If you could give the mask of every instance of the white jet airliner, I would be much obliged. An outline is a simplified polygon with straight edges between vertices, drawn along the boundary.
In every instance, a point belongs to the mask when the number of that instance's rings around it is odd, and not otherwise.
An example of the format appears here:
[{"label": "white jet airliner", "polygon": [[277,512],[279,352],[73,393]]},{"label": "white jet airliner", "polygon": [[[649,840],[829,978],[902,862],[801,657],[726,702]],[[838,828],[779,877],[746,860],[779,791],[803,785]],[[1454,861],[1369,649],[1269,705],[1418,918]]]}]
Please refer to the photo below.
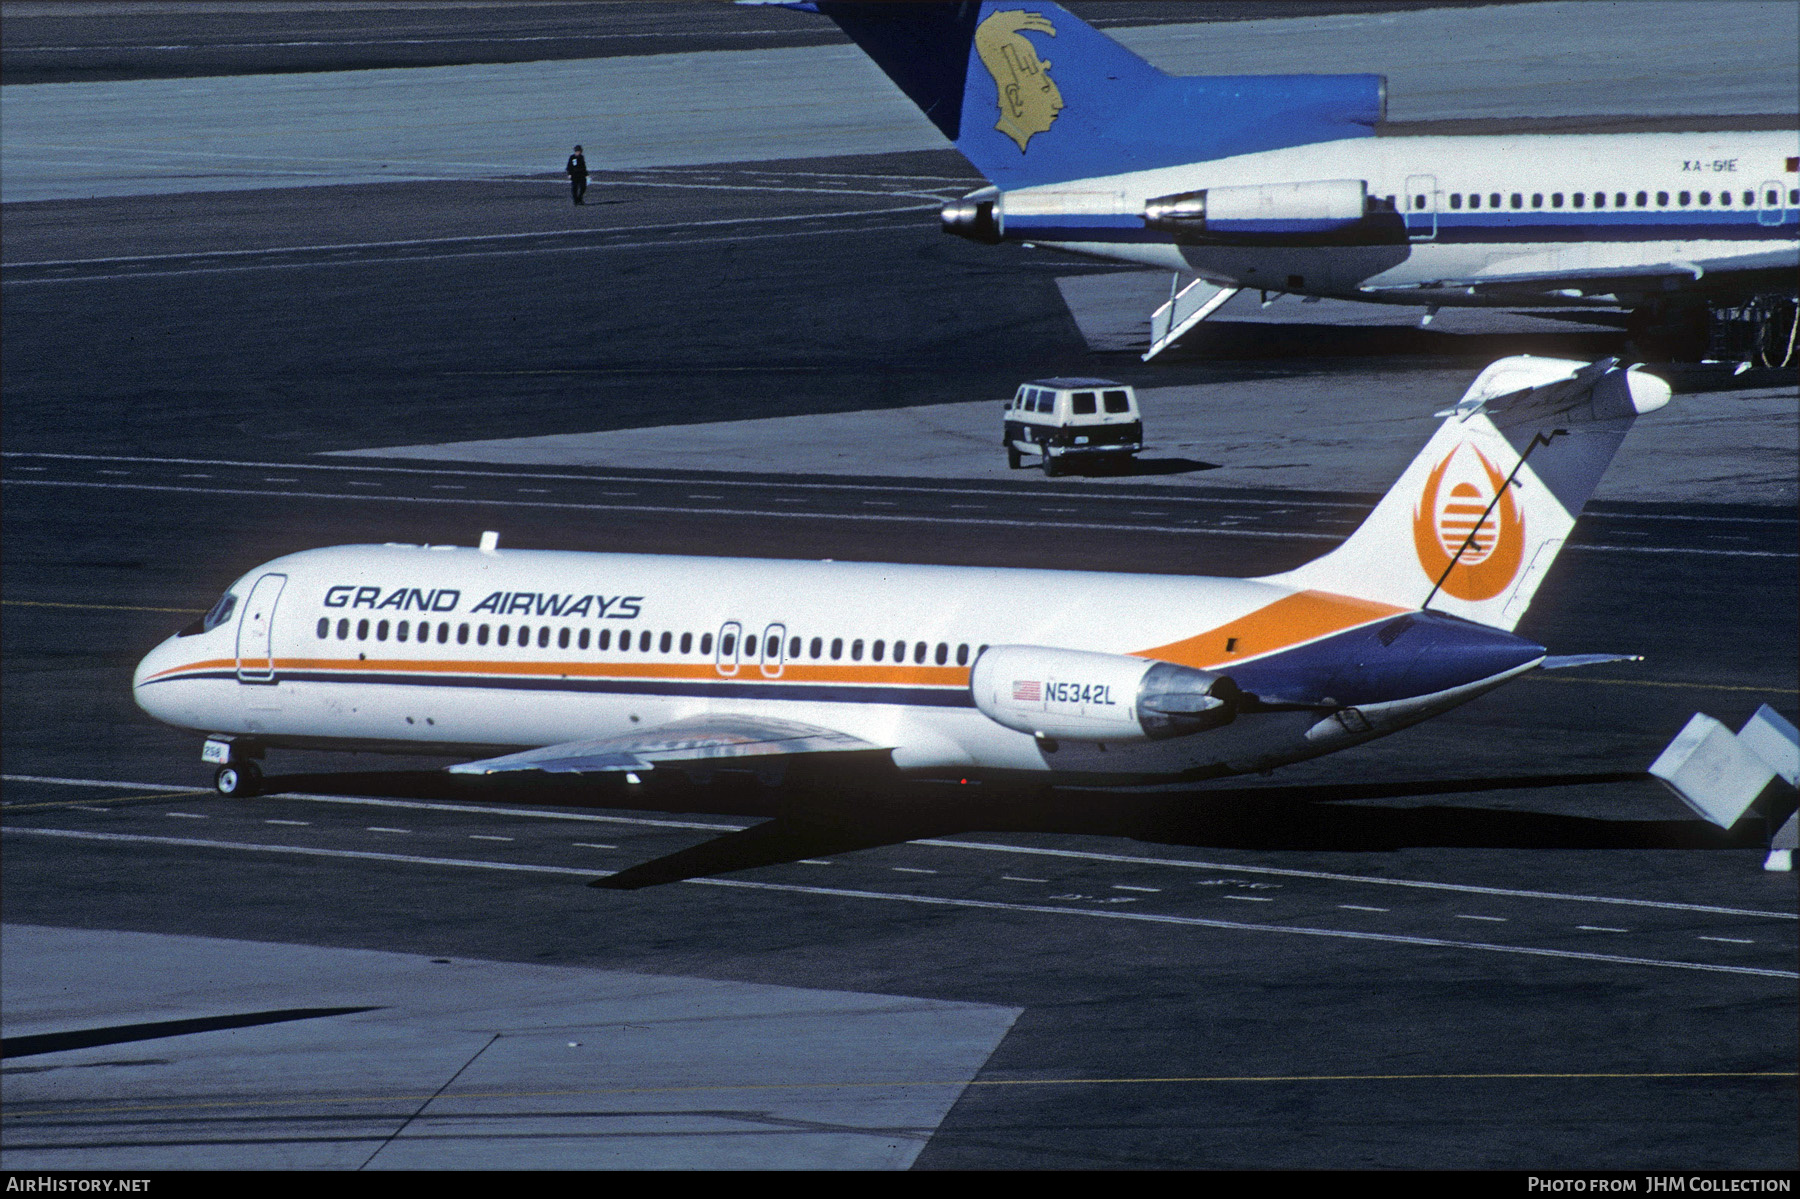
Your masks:
[{"label": "white jet airliner", "polygon": [[1629,309],[1635,338],[1682,359],[1703,356],[1715,318],[1750,332],[1740,350],[1771,366],[1793,364],[1800,241],[1800,132],[1753,132],[1376,136],[1386,108],[1386,80],[1379,75],[1169,76],[1052,3],[869,4],[823,1],[802,6],[832,17],[993,184],[943,207],[942,229],[983,243],[1022,242],[1169,270],[1194,281],[1151,318],[1150,359],[1243,290],[1416,306],[1587,306]]},{"label": "white jet airliner", "polygon": [[1344,545],[1300,568],[1264,579],[547,551],[427,545],[357,545],[300,551],[250,570],[205,615],[146,655],[134,677],[135,701],[158,720],[209,735],[204,752],[223,794],[254,794],[265,747],[311,747],[457,755],[456,773],[709,774],[725,768],[774,772],[797,760],[926,776],[1117,783],[1207,778],[1268,769],[1368,741],[1457,706],[1536,667],[1577,664],[1512,633],[1635,416],[1667,403],[1667,384],[1609,359],[1594,364],[1517,356],[1487,367],[1389,493]]}]

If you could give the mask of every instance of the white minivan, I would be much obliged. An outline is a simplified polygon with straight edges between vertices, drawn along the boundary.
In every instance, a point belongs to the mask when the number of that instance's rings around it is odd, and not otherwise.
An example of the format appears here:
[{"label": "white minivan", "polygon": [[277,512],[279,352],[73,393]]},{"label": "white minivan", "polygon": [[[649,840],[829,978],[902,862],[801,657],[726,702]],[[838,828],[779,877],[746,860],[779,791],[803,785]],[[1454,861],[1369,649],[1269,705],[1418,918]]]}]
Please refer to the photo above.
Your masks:
[{"label": "white minivan", "polygon": [[1123,463],[1142,449],[1142,421],[1135,392],[1129,385],[1098,378],[1053,378],[1024,383],[1005,405],[1003,440],[1010,468],[1020,468],[1025,454],[1039,455],[1046,475],[1054,475],[1073,458]]}]

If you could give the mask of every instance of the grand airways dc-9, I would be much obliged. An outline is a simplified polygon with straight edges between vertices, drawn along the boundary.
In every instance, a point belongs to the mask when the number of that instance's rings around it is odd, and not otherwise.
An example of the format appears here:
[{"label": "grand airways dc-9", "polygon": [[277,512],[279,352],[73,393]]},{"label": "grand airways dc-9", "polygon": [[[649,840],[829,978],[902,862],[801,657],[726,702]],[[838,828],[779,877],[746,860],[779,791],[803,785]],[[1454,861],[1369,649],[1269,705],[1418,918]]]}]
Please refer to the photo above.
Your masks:
[{"label": "grand airways dc-9", "polygon": [[1148,359],[1172,344],[1242,290],[1415,306],[1550,306],[1626,308],[1636,340],[1681,360],[1706,356],[1715,323],[1726,326],[1728,350],[1776,367],[1795,361],[1796,270],[1800,267],[1800,137],[1794,128],[1697,132],[1437,134],[1398,136],[1385,124],[1386,80],[1377,74],[1170,76],[1059,7],[1049,3],[820,3],[803,5],[835,20],[992,185],[943,206],[943,231],[987,243],[1027,243],[1171,271],[1192,281],[1151,317]]},{"label": "grand airways dc-9", "polygon": [[302,551],[262,564],[235,581],[209,613],[153,649],[136,668],[135,701],[156,719],[207,735],[203,754],[225,795],[255,794],[261,778],[256,762],[270,746],[453,755],[455,773],[540,772],[626,776],[672,771],[702,779],[722,769],[777,775],[795,763],[914,776],[1126,784],[1258,772],[1366,742],[1448,710],[1531,670],[1593,661],[1599,654],[1557,658],[1513,631],[1635,417],[1668,402],[1665,382],[1610,359],[1592,363],[1515,356],[1487,367],[1360,528],[1336,550],[1285,574],[1246,578],[573,552],[444,545],[352,545]]}]

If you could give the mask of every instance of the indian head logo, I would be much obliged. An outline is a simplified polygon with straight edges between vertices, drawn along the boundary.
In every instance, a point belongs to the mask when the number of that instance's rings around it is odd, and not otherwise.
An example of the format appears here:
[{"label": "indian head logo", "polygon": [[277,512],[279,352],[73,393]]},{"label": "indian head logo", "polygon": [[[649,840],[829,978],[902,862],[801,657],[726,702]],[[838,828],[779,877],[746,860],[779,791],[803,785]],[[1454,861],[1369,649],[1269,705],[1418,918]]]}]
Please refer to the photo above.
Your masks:
[{"label": "indian head logo", "polygon": [[1000,118],[994,128],[1014,140],[1023,154],[1032,135],[1048,131],[1063,107],[1062,95],[1048,73],[1051,63],[1040,60],[1032,43],[1022,34],[1024,30],[1056,36],[1055,27],[1040,14],[1014,10],[994,13],[979,25],[974,36],[974,47],[995,81]]},{"label": "indian head logo", "polygon": [[1434,581],[1442,578],[1442,591],[1465,601],[1489,600],[1505,591],[1517,576],[1523,556],[1525,533],[1523,517],[1504,475],[1480,451],[1465,443],[1452,450],[1431,472],[1413,516],[1413,535],[1419,563]]}]

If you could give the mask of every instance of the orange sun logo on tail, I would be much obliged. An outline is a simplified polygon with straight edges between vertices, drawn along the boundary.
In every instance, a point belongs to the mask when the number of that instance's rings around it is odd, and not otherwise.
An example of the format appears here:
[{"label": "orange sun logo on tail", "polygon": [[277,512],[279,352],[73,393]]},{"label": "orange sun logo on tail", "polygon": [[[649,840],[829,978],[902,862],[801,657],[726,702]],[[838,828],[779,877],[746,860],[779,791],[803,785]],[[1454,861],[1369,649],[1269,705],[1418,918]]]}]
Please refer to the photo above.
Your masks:
[{"label": "orange sun logo on tail", "polygon": [[[1525,537],[1524,520],[1503,474],[1478,449],[1465,445],[1456,447],[1431,472],[1413,519],[1414,542],[1420,566],[1435,581],[1442,578],[1442,591],[1465,601],[1488,600],[1504,592],[1517,576],[1523,555]],[[1478,460],[1479,474],[1466,458],[1445,490],[1446,477],[1465,448]]]}]

